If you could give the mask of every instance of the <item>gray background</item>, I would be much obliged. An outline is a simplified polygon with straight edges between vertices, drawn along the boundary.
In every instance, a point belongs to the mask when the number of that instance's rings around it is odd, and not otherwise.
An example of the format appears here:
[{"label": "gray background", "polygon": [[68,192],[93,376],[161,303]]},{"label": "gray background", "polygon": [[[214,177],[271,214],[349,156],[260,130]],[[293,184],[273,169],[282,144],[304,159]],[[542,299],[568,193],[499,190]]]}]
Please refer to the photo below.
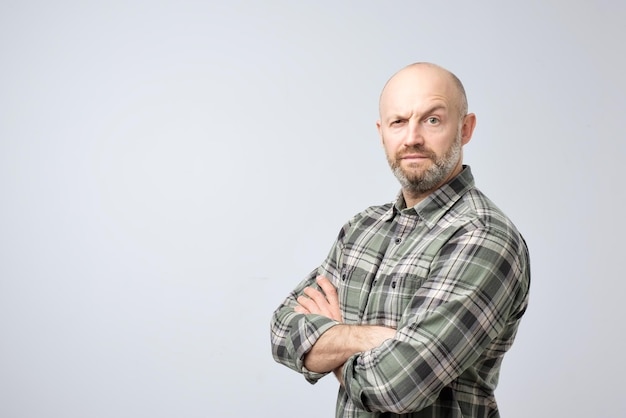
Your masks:
[{"label": "gray background", "polygon": [[389,170],[375,129],[378,92],[391,73],[414,61],[434,61],[452,70],[464,81],[478,126],[464,153],[481,189],[509,214],[526,237],[531,250],[533,275],[531,305],[514,346],[505,361],[497,396],[504,417],[625,417],[624,397],[623,282],[624,224],[622,214],[625,103],[624,52],[626,5],[617,1],[436,2],[316,1],[223,1],[1,1],[0,8],[0,417],[333,417],[336,383],[330,377],[313,386],[271,359],[269,340],[270,314],[296,283],[323,259],[343,222],[364,207],[393,200],[399,187]]}]

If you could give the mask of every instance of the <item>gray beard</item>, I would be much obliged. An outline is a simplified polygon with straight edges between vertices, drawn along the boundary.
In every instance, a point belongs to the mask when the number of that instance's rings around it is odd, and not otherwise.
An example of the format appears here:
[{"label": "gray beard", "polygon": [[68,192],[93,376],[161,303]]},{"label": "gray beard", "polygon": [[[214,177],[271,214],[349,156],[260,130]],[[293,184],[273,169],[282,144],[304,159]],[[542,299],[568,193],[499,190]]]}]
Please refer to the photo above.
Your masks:
[{"label": "gray beard", "polygon": [[460,129],[453,145],[446,154],[434,160],[434,164],[421,175],[409,175],[401,168],[400,161],[388,159],[393,173],[400,183],[403,190],[411,194],[415,194],[419,195],[433,190],[443,182],[457,164],[460,158],[462,149],[461,140],[461,133]]}]

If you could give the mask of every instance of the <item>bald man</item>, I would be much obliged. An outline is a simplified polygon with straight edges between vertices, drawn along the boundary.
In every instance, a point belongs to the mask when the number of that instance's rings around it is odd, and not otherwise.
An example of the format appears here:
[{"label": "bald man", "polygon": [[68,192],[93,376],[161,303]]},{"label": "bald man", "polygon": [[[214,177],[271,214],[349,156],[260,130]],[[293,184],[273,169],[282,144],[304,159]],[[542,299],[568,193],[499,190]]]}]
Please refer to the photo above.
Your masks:
[{"label": "bald man", "polygon": [[462,84],[456,76],[442,67],[429,63],[416,63],[403,68],[389,79],[380,96],[380,118],[376,124],[390,167],[400,183],[401,191],[392,203],[371,207],[356,215],[343,226],[325,261],[302,281],[275,311],[271,323],[272,352],[275,360],[300,373],[312,384],[331,372],[340,381],[336,417],[500,417],[494,394],[503,357],[513,343],[521,319],[527,307],[530,278],[528,250],[523,238],[510,220],[475,186],[470,167],[463,164],[462,147],[470,141],[476,122],[476,116],[468,112],[466,95]]}]

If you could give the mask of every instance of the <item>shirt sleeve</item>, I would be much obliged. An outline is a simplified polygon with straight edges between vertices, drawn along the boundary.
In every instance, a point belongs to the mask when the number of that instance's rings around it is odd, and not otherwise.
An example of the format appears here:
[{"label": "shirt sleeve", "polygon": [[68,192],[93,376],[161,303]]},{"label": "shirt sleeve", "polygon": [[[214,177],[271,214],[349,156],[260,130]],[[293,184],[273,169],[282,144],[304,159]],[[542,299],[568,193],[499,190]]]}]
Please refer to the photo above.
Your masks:
[{"label": "shirt sleeve", "polygon": [[444,244],[433,261],[428,277],[413,297],[403,314],[395,337],[375,349],[354,355],[345,364],[343,377],[347,394],[357,407],[369,411],[387,411],[397,413],[407,413],[425,408],[434,402],[441,390],[476,362],[490,344],[505,335],[512,340],[518,322],[527,302],[529,279],[527,250],[522,238],[502,231],[493,231],[485,227],[464,231]]},{"label": "shirt sleeve", "polygon": [[309,383],[315,383],[328,373],[318,373],[307,370],[304,366],[304,358],[323,333],[340,323],[324,316],[311,314],[306,315],[294,312],[294,308],[297,304],[297,297],[303,294],[304,288],[309,287],[319,288],[315,281],[317,276],[324,275],[335,284],[339,278],[337,271],[338,260],[341,256],[341,239],[344,232],[345,226],[324,262],[321,266],[310,273],[288,296],[278,308],[274,311],[271,322],[271,341],[273,358],[278,362],[303,375]]}]

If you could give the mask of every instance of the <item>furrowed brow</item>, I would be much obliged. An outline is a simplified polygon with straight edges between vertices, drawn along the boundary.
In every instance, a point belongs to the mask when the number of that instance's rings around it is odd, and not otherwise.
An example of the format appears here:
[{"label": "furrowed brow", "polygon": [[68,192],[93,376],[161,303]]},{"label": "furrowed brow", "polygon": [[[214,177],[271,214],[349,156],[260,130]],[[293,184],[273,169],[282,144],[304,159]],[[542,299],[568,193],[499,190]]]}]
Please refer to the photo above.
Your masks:
[{"label": "furrowed brow", "polygon": [[438,112],[439,111],[444,111],[444,112],[448,110],[448,107],[444,105],[440,104],[438,104],[426,109],[423,113],[422,111],[422,115],[427,115]]}]

